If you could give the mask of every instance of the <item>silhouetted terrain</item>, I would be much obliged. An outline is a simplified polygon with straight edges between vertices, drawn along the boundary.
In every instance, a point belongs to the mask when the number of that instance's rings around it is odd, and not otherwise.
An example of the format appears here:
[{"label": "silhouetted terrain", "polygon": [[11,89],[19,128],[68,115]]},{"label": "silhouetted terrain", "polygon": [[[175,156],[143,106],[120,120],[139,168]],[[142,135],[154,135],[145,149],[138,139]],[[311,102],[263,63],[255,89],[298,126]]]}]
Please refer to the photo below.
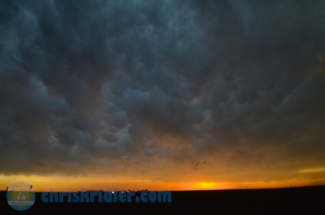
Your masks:
[{"label": "silhouetted terrain", "polygon": [[325,186],[313,186],[309,187],[289,188],[273,189],[243,190],[198,191],[178,191],[172,192],[172,203],[79,203],[42,203],[40,193],[37,193],[36,203],[29,210],[21,212],[14,211],[7,203],[5,193],[0,191],[0,214],[93,214],[185,214],[197,214],[201,215],[208,214],[270,214],[274,215],[283,214],[325,214]]}]

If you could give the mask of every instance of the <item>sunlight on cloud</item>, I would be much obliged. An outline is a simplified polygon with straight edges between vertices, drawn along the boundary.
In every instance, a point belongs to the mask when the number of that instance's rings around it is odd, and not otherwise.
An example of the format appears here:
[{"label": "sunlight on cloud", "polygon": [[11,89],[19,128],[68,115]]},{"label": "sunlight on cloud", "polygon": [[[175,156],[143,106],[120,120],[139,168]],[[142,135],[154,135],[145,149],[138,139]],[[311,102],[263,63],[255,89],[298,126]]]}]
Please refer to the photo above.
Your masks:
[{"label": "sunlight on cloud", "polygon": [[307,169],[299,170],[298,173],[312,173],[321,172],[325,172],[325,168],[310,168],[312,169]]}]

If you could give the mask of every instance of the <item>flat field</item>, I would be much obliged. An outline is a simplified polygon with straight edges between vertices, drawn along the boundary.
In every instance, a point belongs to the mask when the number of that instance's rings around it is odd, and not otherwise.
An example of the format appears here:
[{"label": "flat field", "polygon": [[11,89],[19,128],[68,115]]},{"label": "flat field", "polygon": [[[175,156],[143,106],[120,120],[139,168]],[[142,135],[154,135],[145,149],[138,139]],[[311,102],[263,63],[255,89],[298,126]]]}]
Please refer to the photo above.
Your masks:
[{"label": "flat field", "polygon": [[84,214],[150,214],[179,214],[181,215],[194,214],[202,215],[207,214],[219,215],[218,214],[259,214],[267,215],[290,214],[304,214],[308,215],[315,214],[325,214],[325,186],[312,186],[308,187],[287,188],[271,189],[258,189],[236,190],[191,191],[176,191],[172,192],[172,202],[170,203],[73,203],[43,203],[38,192],[34,205],[29,210],[20,212],[16,211],[9,206],[6,200],[6,194],[4,191],[0,192],[0,214],[66,214],[75,214],[79,215]]}]

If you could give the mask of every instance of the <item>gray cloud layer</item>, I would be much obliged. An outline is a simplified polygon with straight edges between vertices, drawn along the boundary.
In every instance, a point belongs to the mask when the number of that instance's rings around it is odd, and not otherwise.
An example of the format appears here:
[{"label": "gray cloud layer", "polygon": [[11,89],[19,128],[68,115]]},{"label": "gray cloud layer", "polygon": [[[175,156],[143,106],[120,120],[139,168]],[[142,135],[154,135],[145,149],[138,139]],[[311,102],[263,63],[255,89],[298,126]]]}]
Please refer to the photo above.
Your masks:
[{"label": "gray cloud layer", "polygon": [[[325,98],[325,63],[321,53],[325,51],[325,4],[321,1],[221,1],[30,1],[0,1],[0,171],[5,174],[28,173],[40,174],[55,173],[69,174],[89,169],[96,171],[101,168],[132,163],[140,166],[151,161],[168,160],[180,165],[198,159],[202,156],[223,160],[236,165],[269,165],[273,163],[299,165],[320,164],[325,161]],[[113,162],[120,159],[124,162]]]}]

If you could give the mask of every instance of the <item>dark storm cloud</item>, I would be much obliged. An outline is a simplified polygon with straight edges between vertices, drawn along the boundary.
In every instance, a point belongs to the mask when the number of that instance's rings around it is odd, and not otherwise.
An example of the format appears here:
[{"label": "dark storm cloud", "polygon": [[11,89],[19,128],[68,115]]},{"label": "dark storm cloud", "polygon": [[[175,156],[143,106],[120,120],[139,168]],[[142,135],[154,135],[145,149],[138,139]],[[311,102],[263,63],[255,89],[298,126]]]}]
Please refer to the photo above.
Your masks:
[{"label": "dark storm cloud", "polygon": [[257,150],[264,147],[277,148],[282,160],[310,159],[314,156],[316,164],[324,155],[325,100],[323,96],[325,89],[324,63],[321,53],[325,51],[324,3],[320,1],[272,1],[266,2],[250,1],[54,1],[2,1],[0,8],[0,121],[1,173],[72,173],[95,166],[113,166],[122,162],[114,162],[122,157],[130,163],[162,158],[177,161],[190,161],[199,154],[222,158],[229,150],[234,152],[228,162],[253,163],[261,159],[265,162],[271,162],[274,158],[266,152]]}]

